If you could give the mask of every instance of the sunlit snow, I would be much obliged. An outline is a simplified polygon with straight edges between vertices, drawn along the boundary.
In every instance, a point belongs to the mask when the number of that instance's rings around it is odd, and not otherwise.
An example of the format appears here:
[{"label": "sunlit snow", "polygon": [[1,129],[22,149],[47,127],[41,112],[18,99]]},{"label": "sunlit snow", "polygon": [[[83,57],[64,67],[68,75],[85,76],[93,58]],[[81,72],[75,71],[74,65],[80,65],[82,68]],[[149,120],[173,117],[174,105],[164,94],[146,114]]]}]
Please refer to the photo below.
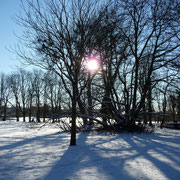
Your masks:
[{"label": "sunlit snow", "polygon": [[61,133],[53,124],[39,129],[39,125],[28,123],[9,121],[4,122],[0,121],[0,180],[68,180],[132,180],[180,180],[180,130],[161,129],[163,130],[157,129],[154,134],[140,134],[124,133],[120,134],[98,133],[82,133],[77,135],[77,146],[69,146],[70,133]]}]

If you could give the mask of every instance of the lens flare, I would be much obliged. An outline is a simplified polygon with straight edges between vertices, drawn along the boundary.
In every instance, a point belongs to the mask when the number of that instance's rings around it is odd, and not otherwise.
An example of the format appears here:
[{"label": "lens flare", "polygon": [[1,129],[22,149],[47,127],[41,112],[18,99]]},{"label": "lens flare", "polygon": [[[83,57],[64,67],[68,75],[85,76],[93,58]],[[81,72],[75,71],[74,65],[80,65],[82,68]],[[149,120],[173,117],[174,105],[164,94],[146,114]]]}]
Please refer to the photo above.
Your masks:
[{"label": "lens flare", "polygon": [[87,69],[90,71],[94,71],[98,69],[99,65],[97,61],[98,60],[92,59],[90,60],[88,60],[86,64]]}]

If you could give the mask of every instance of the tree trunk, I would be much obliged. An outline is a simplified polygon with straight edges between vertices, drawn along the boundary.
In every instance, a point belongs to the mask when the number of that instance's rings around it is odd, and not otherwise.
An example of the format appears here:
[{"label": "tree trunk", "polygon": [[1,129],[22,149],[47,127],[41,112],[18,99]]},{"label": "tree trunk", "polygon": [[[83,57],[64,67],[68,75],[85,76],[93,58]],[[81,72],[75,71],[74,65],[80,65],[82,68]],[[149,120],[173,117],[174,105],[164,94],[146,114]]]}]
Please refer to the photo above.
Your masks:
[{"label": "tree trunk", "polygon": [[23,122],[25,122],[26,112],[24,104],[23,107]]},{"label": "tree trunk", "polygon": [[146,115],[147,111],[146,113],[146,106],[144,102],[143,109],[143,115],[144,121],[144,125],[147,125],[147,119]]},{"label": "tree trunk", "polygon": [[43,110],[43,122],[45,122],[46,114],[47,113],[46,110],[46,103],[44,103]]},{"label": "tree trunk", "polygon": [[30,106],[29,113],[29,122],[31,122],[32,112],[31,108]]},{"label": "tree trunk", "polygon": [[32,95],[31,97],[29,107],[29,122],[31,122],[32,114]]},{"label": "tree trunk", "polygon": [[149,118],[149,125],[152,126],[152,95],[151,82],[150,82],[148,94],[148,104]]},{"label": "tree trunk", "polygon": [[16,103],[16,118],[18,122],[19,120],[19,107],[17,101]]},{"label": "tree trunk", "polygon": [[[88,104],[88,116],[91,117],[92,117],[92,98],[91,89],[91,85],[90,72],[88,72],[88,79],[87,90]],[[93,121],[90,117],[89,119],[89,123],[92,124],[93,124]]]},{"label": "tree trunk", "polygon": [[7,115],[7,103],[5,103],[4,108],[4,114],[3,121],[6,121]]},{"label": "tree trunk", "polygon": [[37,122],[40,122],[40,100],[38,96],[37,98],[37,111],[36,115],[37,119]]},{"label": "tree trunk", "polygon": [[165,94],[166,96],[166,90],[164,96],[163,109],[163,114],[160,127],[162,129],[165,122],[165,118],[166,112],[167,102]]},{"label": "tree trunk", "polygon": [[[84,107],[82,102],[80,98],[78,98],[78,103],[79,109],[81,114],[86,115],[86,109]],[[87,118],[86,117],[82,117],[83,121],[83,125],[87,124]]]},{"label": "tree trunk", "polygon": [[70,144],[71,146],[75,146],[76,144],[76,107],[77,97],[76,95],[77,83],[74,83],[73,86],[73,90],[72,105],[72,113],[71,128],[71,137]]}]

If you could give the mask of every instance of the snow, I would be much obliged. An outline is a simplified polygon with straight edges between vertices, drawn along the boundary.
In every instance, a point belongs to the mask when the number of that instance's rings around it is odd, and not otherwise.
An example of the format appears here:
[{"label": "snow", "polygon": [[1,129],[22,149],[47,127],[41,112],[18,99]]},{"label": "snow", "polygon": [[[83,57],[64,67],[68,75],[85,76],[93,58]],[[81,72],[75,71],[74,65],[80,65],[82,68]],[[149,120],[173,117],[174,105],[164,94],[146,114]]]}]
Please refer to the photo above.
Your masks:
[{"label": "snow", "polygon": [[180,180],[180,130],[164,129],[156,129],[155,133],[151,134],[124,133],[120,134],[100,133],[93,132],[89,133],[82,133],[77,135],[77,146],[69,146],[70,138],[70,134],[61,132],[55,126],[51,125],[39,129],[40,125],[36,125],[29,123],[11,121],[0,122],[0,180],[83,180],[159,180]]}]

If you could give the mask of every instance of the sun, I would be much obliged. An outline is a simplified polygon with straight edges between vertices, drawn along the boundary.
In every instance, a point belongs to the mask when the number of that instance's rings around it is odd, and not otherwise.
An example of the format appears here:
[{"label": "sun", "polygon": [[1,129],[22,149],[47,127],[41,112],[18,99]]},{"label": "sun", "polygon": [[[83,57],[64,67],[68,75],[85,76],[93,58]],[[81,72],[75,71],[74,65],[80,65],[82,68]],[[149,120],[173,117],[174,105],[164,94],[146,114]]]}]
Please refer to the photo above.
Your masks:
[{"label": "sun", "polygon": [[86,64],[86,68],[90,71],[94,71],[98,69],[99,67],[99,65],[97,61],[98,60],[92,59],[88,60],[87,60]]}]

